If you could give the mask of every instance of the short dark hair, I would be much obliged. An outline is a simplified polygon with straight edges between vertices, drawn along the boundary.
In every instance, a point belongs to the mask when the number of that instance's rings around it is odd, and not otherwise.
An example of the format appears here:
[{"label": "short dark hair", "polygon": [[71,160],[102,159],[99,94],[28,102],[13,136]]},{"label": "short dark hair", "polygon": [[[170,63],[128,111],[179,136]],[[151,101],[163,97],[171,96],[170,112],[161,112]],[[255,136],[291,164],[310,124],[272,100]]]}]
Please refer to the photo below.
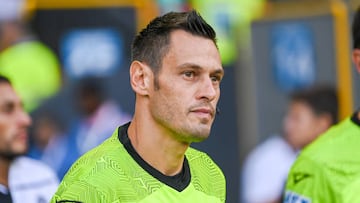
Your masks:
[{"label": "short dark hair", "polygon": [[5,76],[1,75],[0,76],[0,83],[4,83],[11,84],[10,80]]},{"label": "short dark hair", "polygon": [[338,100],[337,93],[336,89],[332,86],[331,85],[317,84],[319,85],[314,85],[310,87],[293,92],[290,96],[291,101],[295,102],[297,101],[304,102],[310,106],[310,107],[316,115],[328,114],[331,116],[332,120],[332,124],[333,124],[337,123],[338,119]]},{"label": "short dark hair", "polygon": [[352,26],[352,31],[353,45],[353,49],[360,49],[360,6],[356,11],[354,15]]},{"label": "short dark hair", "polygon": [[183,30],[197,36],[200,36],[212,40],[216,47],[216,34],[214,30],[200,15],[196,10],[192,10],[187,12],[170,12],[162,16],[157,17],[150,22],[135,38],[133,42],[131,51],[132,57],[132,61],[137,60],[145,63],[150,66],[155,75],[157,74],[161,67],[163,58],[169,50],[170,39],[170,35],[172,31],[177,30]]}]

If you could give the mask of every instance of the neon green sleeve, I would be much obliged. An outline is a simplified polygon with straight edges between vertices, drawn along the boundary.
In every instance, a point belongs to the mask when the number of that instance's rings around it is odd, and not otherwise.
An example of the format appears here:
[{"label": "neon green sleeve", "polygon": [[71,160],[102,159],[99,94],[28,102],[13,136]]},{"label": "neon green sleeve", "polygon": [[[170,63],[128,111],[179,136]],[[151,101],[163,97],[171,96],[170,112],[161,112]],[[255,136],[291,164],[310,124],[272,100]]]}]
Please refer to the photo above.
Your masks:
[{"label": "neon green sleeve", "polygon": [[103,194],[98,190],[86,182],[79,181],[72,183],[72,184],[65,187],[60,186],[57,192],[53,197],[51,201],[51,203],[64,202],[68,201],[75,202],[80,202],[84,203],[91,202],[112,202],[107,198],[111,196]]},{"label": "neon green sleeve", "polygon": [[360,197],[359,193],[360,189],[360,177],[357,177],[352,183],[345,187],[342,193],[342,203],[351,203],[360,202]]},{"label": "neon green sleeve", "polygon": [[66,202],[66,200],[74,202],[74,201],[83,202],[83,203],[88,202],[109,202],[113,201],[110,198],[114,196],[108,194],[104,194],[103,191],[100,191],[91,185],[83,181],[73,182],[72,184],[65,187],[60,186],[58,191],[56,193],[51,200],[51,203],[56,203],[60,201]]},{"label": "neon green sleeve", "polygon": [[286,186],[284,202],[287,203],[293,203],[297,202],[306,203],[321,203],[330,202],[334,203],[339,201],[339,195],[334,194],[333,189],[331,183],[331,178],[326,172],[327,169],[323,166],[318,164],[304,156],[300,155],[293,166],[289,174]]}]

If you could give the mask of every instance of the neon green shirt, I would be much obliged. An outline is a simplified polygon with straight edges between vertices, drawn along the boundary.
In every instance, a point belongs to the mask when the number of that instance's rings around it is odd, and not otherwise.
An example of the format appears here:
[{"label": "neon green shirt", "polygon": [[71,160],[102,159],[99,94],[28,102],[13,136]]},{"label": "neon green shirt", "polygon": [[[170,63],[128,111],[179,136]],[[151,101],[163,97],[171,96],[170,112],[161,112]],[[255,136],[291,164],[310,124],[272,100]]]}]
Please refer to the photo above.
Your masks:
[{"label": "neon green shirt", "polygon": [[53,203],[66,200],[71,201],[77,201],[89,203],[98,202],[126,202],[159,203],[163,202],[180,203],[209,202],[214,203],[221,202],[225,202],[225,179],[221,170],[206,154],[190,148],[186,151],[184,165],[182,172],[175,176],[170,177],[164,175],[149,165],[136,153],[127,136],[128,123],[115,131],[113,135],[103,143],[83,156],[77,161],[73,165],[64,178],[52,200]]},{"label": "neon green shirt", "polygon": [[359,179],[360,177],[360,123],[356,113],[350,118],[346,119],[326,132],[302,151],[292,168],[289,174],[285,194],[285,203],[293,203],[297,202],[306,203],[308,202],[317,203],[357,202],[351,200],[353,196],[359,199],[360,183]]}]

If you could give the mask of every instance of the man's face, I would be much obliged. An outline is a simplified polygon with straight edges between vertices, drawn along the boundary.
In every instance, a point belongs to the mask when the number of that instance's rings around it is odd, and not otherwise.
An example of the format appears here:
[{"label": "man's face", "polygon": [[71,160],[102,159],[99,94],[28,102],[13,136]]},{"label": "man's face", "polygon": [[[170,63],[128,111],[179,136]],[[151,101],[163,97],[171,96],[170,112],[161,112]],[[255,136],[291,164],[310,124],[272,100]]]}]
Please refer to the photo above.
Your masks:
[{"label": "man's face", "polygon": [[0,83],[0,158],[9,158],[11,159],[22,154],[26,153],[27,149],[27,144],[28,140],[27,129],[31,124],[31,120],[28,114],[24,110],[20,99],[15,92],[11,85],[6,83]]},{"label": "man's face", "polygon": [[220,82],[224,74],[219,53],[215,45],[211,40],[196,36],[181,30],[178,30],[171,33],[170,45],[170,49],[163,59],[162,63],[162,67],[158,75],[158,80],[159,88],[152,88],[152,93],[149,95],[150,99],[150,110],[152,115],[157,123],[162,126],[179,140],[185,142],[194,142],[201,141],[207,138],[210,132],[212,124],[214,120],[216,111],[216,106],[220,96]]},{"label": "man's face", "polygon": [[288,140],[296,149],[300,149],[307,145],[315,139],[322,133],[326,130],[323,126],[324,117],[319,115],[315,114],[311,108],[307,103],[300,101],[294,101],[290,103],[284,122],[284,131],[285,135]]}]

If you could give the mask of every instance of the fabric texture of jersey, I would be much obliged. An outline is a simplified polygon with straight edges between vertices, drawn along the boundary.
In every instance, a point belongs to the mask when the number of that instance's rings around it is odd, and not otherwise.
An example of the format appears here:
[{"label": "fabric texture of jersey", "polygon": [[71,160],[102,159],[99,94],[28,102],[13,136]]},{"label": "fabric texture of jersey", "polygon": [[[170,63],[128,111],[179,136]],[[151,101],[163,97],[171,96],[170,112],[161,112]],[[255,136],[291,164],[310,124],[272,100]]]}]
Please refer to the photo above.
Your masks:
[{"label": "fabric texture of jersey", "polygon": [[70,201],[87,202],[131,202],[152,203],[170,202],[174,203],[213,202],[225,202],[225,178],[220,168],[207,155],[192,148],[188,149],[185,154],[189,170],[188,176],[184,176],[185,179],[191,176],[187,185],[184,187],[171,186],[158,178],[147,170],[137,162],[120,140],[123,135],[127,133],[128,123],[114,132],[112,136],[99,146],[88,152],[75,162],[64,178],[52,200],[53,203]]},{"label": "fabric texture of jersey", "polygon": [[356,112],[352,117],[346,119],[337,125],[331,128],[302,151],[292,168],[289,174],[286,188],[285,199],[285,203],[293,203],[298,202],[305,203],[309,202],[316,203],[323,203],[327,202],[336,203],[354,202],[351,197],[359,196],[360,187],[354,188],[360,185],[359,179],[360,175],[360,123]]},{"label": "fabric texture of jersey", "polygon": [[10,192],[12,197],[13,203],[42,203],[49,202],[56,190],[59,185],[59,181],[55,173],[48,166],[41,162],[27,157],[19,157],[12,163],[10,167],[9,180],[9,184]]}]

